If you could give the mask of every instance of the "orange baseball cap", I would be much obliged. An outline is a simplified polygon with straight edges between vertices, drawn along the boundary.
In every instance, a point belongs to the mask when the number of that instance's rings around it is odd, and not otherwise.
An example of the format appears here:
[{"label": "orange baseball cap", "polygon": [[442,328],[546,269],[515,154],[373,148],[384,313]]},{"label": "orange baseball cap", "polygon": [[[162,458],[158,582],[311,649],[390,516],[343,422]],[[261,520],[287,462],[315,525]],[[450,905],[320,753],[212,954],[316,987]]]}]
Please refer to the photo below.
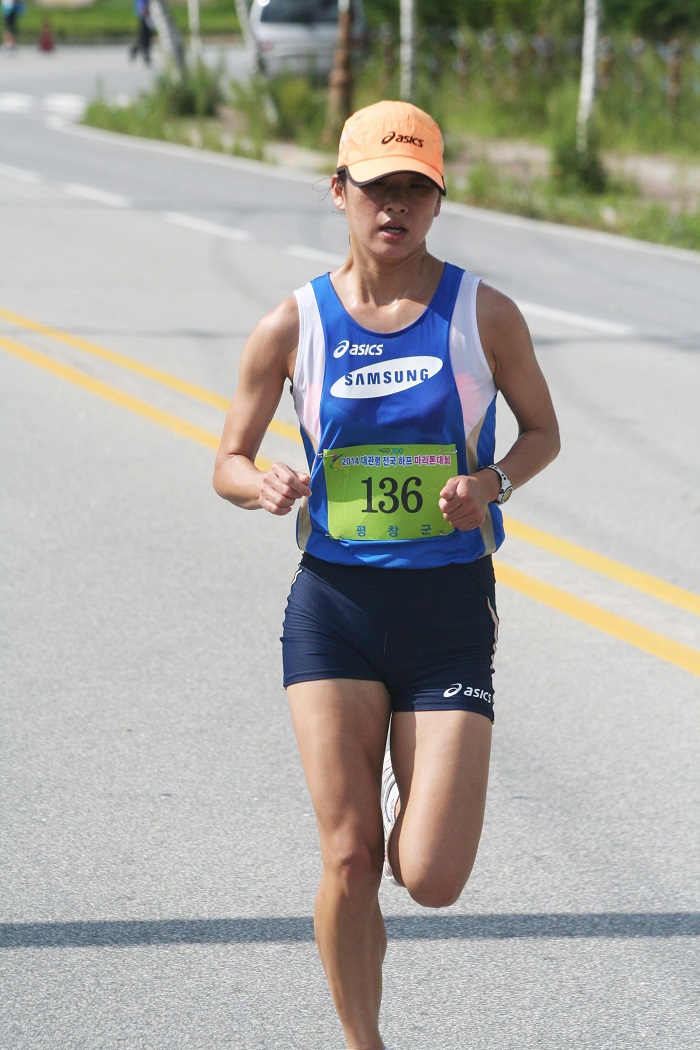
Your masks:
[{"label": "orange baseball cap", "polygon": [[430,115],[410,103],[399,101],[382,101],[359,110],[349,117],[345,123],[340,139],[337,170],[345,169],[351,181],[361,186],[392,173],[411,171],[425,175],[437,185],[443,196],[446,192],[443,171],[443,140],[439,127]]}]

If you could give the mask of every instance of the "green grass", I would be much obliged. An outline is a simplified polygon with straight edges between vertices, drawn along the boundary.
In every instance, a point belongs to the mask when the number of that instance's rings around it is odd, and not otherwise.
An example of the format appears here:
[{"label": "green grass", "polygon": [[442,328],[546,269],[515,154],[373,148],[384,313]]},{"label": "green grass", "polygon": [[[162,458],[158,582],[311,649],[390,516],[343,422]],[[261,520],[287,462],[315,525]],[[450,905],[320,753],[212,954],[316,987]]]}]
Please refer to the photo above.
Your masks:
[{"label": "green grass", "polygon": [[538,178],[525,182],[503,174],[487,159],[474,166],[467,177],[457,181],[447,181],[450,199],[486,208],[562,224],[602,230],[652,242],[700,251],[700,210],[679,208],[642,198],[634,186],[609,180],[608,188],[600,193],[561,187],[556,178]]},{"label": "green grass", "polygon": [[[135,35],[136,21],[131,0],[97,0],[92,6],[85,8],[41,8],[29,2],[19,22],[19,43],[37,40],[44,20],[48,20],[55,38],[60,43],[121,42]],[[234,0],[201,0],[201,35],[211,37],[229,37],[239,34],[239,26]],[[188,30],[187,0],[171,0],[171,11],[180,30],[186,34]]]},{"label": "green grass", "polygon": [[237,121],[235,126],[224,118],[232,103],[236,105],[236,85],[227,85],[222,64],[213,70],[201,63],[190,67],[184,80],[179,79],[173,70],[166,70],[157,77],[153,89],[142,93],[130,104],[122,106],[106,101],[101,92],[89,105],[83,119],[85,124],[124,134],[129,134],[263,160],[265,141],[271,131],[263,115],[263,107],[255,85],[247,89],[249,111],[257,118],[253,121]]}]

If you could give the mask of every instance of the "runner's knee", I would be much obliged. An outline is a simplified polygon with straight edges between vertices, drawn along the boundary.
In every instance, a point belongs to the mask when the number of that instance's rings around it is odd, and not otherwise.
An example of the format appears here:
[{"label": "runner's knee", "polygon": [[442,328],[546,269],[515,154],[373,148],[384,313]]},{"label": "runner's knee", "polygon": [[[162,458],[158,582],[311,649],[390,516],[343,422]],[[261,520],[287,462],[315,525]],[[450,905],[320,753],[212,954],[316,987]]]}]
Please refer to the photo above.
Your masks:
[{"label": "runner's knee", "polygon": [[450,907],[459,899],[468,879],[470,872],[443,864],[436,870],[425,869],[421,871],[412,872],[402,865],[401,872],[403,882],[412,899],[422,906],[428,908],[443,908]]},{"label": "runner's knee", "polygon": [[333,838],[332,842],[325,844],[323,851],[323,864],[324,874],[334,880],[340,892],[346,897],[361,897],[368,893],[375,894],[381,880],[383,857],[382,842],[354,834],[341,833]]}]

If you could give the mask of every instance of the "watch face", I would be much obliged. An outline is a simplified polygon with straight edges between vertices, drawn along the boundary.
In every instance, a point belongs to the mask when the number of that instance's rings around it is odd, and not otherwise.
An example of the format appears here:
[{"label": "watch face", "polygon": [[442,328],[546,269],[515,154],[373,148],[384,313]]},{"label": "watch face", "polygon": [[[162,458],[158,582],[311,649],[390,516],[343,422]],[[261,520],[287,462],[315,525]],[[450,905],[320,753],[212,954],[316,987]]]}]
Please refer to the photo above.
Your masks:
[{"label": "watch face", "polygon": [[502,494],[500,494],[500,502],[505,504],[510,497],[513,491],[512,487],[508,486]]}]

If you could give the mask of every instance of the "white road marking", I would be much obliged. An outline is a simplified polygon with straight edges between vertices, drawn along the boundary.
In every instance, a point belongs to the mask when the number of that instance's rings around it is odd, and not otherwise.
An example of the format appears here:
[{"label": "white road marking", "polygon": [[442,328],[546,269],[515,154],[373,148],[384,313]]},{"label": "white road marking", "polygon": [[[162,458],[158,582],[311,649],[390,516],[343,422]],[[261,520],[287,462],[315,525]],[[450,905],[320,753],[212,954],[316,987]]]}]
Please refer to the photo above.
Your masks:
[{"label": "white road marking", "polygon": [[88,104],[88,100],[86,96],[73,93],[50,93],[43,95],[35,95],[17,92],[0,92],[0,113],[17,114],[26,114],[38,111],[50,114],[61,115],[74,118],[82,116]]},{"label": "white road marking", "polygon": [[252,235],[247,231],[230,227],[193,216],[170,212],[163,215],[167,222],[200,232],[239,242],[252,241]]},{"label": "white road marking", "polygon": [[0,164],[0,174],[26,182],[31,183],[39,183],[43,181],[41,176],[38,173],[22,168],[4,164]]},{"label": "white road marking", "polygon": [[575,327],[587,329],[603,334],[621,337],[629,337],[634,335],[634,329],[630,326],[561,310],[537,304],[519,301],[517,304],[525,317],[530,316],[558,322]]},{"label": "white road marking", "polygon": [[0,113],[27,113],[33,109],[35,102],[35,98],[29,94],[18,93],[2,92],[0,95]]},{"label": "white road marking", "polygon": [[69,194],[97,203],[120,208],[128,207],[130,203],[128,199],[120,195],[101,190],[96,188],[80,184],[70,183],[65,183],[62,188]]},{"label": "white road marking", "polygon": [[326,251],[313,248],[302,245],[293,245],[285,248],[285,253],[292,256],[331,265],[341,265],[343,258]]},{"label": "white road marking", "polygon": [[82,116],[87,107],[87,99],[82,95],[63,93],[46,94],[41,98],[40,105],[42,111],[53,114],[75,117]]}]

